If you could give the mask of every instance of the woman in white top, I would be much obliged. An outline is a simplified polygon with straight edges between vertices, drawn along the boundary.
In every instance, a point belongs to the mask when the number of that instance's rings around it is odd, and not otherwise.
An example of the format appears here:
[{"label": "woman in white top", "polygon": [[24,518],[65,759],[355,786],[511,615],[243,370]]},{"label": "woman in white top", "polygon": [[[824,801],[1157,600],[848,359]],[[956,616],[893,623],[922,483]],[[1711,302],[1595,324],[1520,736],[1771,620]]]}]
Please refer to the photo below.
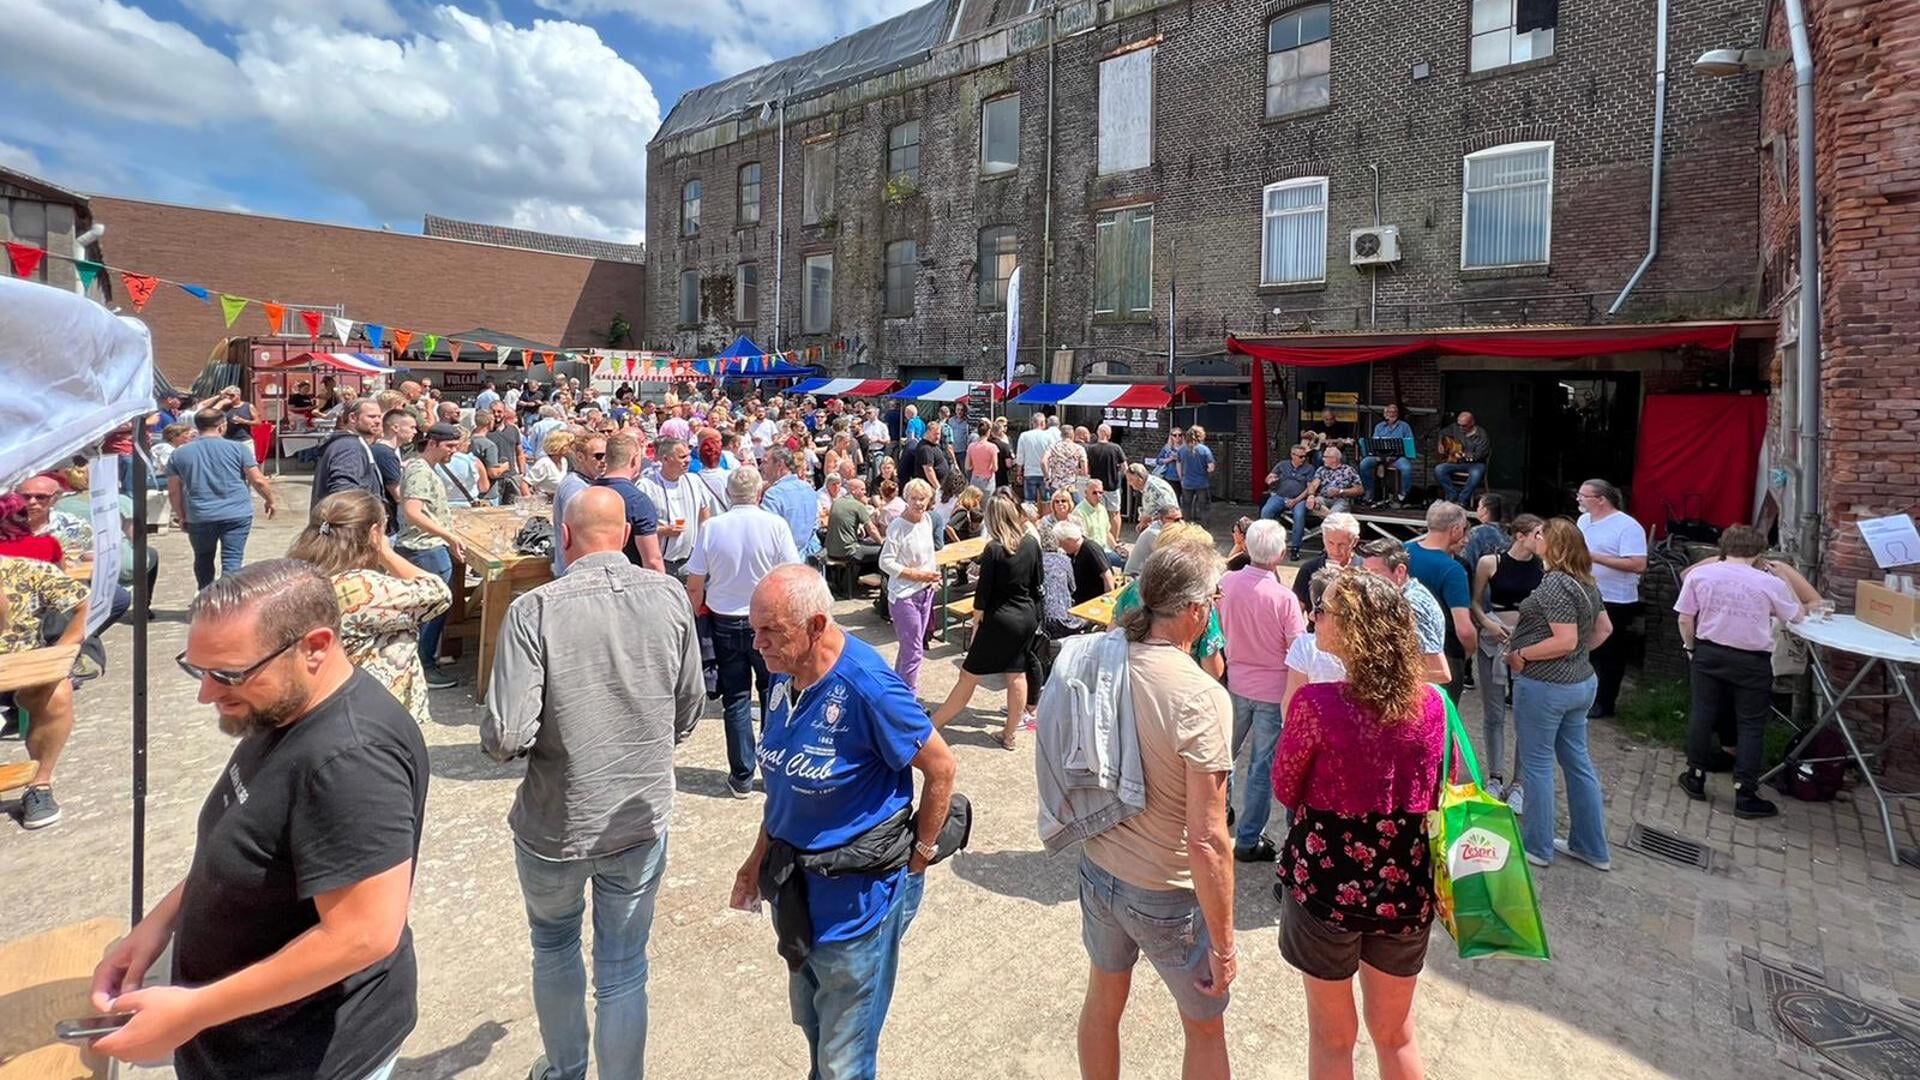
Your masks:
[{"label": "woman in white top", "polygon": [[561,429],[549,433],[542,445],[543,456],[528,467],[525,481],[533,491],[551,500],[561,479],[569,472],[568,455],[575,438],[571,432]]},{"label": "woman in white top", "polygon": [[1637,586],[1648,565],[1645,527],[1620,508],[1623,501],[1620,489],[1604,479],[1592,479],[1580,485],[1577,500],[1583,512],[1576,523],[1585,538],[1592,563],[1592,572],[1614,632],[1605,642],[1592,650],[1589,659],[1598,680],[1591,718],[1612,718],[1630,649],[1629,638],[1641,608]]},{"label": "woman in white top", "polygon": [[[1295,694],[1302,687],[1310,684],[1346,681],[1346,671],[1343,663],[1337,656],[1319,649],[1314,634],[1310,632],[1296,637],[1289,647],[1285,660],[1288,671],[1281,706],[1283,718]],[[1323,596],[1343,570],[1337,566],[1325,566],[1315,573],[1309,583],[1310,606],[1308,611],[1310,631],[1320,611]]]},{"label": "woman in white top", "polygon": [[894,668],[910,689],[917,690],[917,678],[933,608],[934,586],[939,580],[929,509],[934,497],[931,486],[924,479],[913,479],[905,487],[904,509],[889,524],[879,556],[879,568],[888,575],[887,593],[892,621],[900,642]]}]

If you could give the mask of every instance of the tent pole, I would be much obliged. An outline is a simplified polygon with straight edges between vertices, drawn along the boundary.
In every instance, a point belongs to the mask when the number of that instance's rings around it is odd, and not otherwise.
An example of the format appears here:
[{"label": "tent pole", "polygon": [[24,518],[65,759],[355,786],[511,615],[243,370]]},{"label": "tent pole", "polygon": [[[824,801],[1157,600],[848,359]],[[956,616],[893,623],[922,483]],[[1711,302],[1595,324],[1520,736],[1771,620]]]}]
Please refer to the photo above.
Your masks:
[{"label": "tent pole", "polygon": [[137,925],[144,914],[144,848],[147,775],[148,669],[150,594],[147,567],[149,544],[147,529],[147,497],[150,486],[148,471],[150,434],[147,414],[134,419],[132,470],[133,628],[134,644],[132,660],[132,789],[133,793],[130,926]]}]

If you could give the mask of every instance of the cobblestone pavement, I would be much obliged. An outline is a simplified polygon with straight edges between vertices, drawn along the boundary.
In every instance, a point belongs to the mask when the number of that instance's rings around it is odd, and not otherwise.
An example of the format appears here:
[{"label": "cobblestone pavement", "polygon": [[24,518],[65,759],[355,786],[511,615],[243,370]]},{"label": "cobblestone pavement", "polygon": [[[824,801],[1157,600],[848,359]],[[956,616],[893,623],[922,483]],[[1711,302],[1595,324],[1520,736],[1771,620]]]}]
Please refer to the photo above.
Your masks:
[{"label": "cobblestone pavement", "polygon": [[[1715,777],[1713,805],[1688,802],[1672,783],[1683,763],[1673,751],[1636,746],[1610,725],[1597,725],[1592,744],[1607,791],[1616,868],[1605,876],[1566,859],[1537,875],[1554,954],[1553,962],[1459,961],[1439,931],[1418,1001],[1418,1027],[1433,1078],[1681,1077],[1720,1080],[1792,1077],[1817,1063],[1778,1042],[1765,1000],[1754,1001],[1772,960],[1803,981],[1831,985],[1897,1016],[1920,1012],[1920,871],[1890,866],[1865,809],[1848,796],[1825,806],[1786,801],[1778,820],[1735,822],[1726,778]],[[959,784],[979,814],[970,851],[931,871],[925,904],[910,934],[880,1059],[883,1077],[1072,1077],[1074,1025],[1084,980],[1074,856],[1045,857],[1035,835],[1031,742],[1010,754],[988,740],[1003,696],[985,691],[949,733],[959,757]],[[401,1077],[518,1078],[540,1050],[529,991],[527,936],[504,818],[521,769],[495,765],[476,748],[478,715],[466,687],[435,694],[429,730],[433,780],[412,921],[420,965],[420,1023],[402,1053]],[[650,1068],[655,1077],[802,1077],[805,1041],[787,1018],[784,972],[766,919],[727,910],[729,882],[754,833],[759,802],[727,798],[717,705],[679,755],[679,792],[652,945]],[[130,821],[128,627],[110,632],[111,673],[81,696],[81,719],[59,776],[64,821],[37,835],[0,822],[0,901],[11,937],[127,908]],[[184,538],[160,536],[163,570],[152,633],[152,731],[148,900],[182,875],[192,850],[194,815],[231,746],[168,659],[181,649],[191,577]],[[1277,956],[1269,866],[1241,866],[1236,913],[1244,961],[1226,1022],[1240,1076],[1304,1077],[1304,1016],[1298,976]],[[1145,966],[1122,1034],[1129,1076],[1176,1077],[1180,1031],[1169,995]],[[1714,852],[1712,872],[1672,867],[1619,846],[1633,822],[1655,824],[1706,842]],[[958,649],[937,645],[923,671],[923,697],[942,699],[957,670]],[[284,552],[297,523],[285,517],[255,528],[252,558]],[[843,621],[888,651],[892,634],[860,603],[842,604]],[[288,506],[305,506],[305,489],[286,491]],[[1920,815],[1908,816],[1905,834],[1920,838]],[[1360,1075],[1374,1075],[1363,1041]],[[0,761],[24,753],[0,743]]]}]

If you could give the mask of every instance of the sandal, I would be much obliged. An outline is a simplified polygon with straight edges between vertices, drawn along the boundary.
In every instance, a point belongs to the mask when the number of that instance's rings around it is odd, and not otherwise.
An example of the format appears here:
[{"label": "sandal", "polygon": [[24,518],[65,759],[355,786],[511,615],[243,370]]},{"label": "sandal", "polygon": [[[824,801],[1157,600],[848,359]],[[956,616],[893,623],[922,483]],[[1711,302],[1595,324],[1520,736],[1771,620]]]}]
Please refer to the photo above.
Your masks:
[{"label": "sandal", "polygon": [[1013,751],[1017,749],[1017,742],[1016,737],[1010,736],[1000,733],[996,733],[992,737],[996,743],[1000,745],[1004,750]]}]

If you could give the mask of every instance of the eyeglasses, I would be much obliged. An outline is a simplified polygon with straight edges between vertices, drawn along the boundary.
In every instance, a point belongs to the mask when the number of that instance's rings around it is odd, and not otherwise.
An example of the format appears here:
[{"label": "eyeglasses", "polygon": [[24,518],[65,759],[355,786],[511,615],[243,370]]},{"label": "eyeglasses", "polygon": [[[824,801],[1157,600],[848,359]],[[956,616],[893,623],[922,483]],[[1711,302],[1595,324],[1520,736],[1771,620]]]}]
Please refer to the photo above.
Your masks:
[{"label": "eyeglasses", "polygon": [[602,452],[588,454],[589,457],[595,460],[604,460],[607,456],[606,452],[602,451]]},{"label": "eyeglasses", "polygon": [[176,663],[184,673],[195,680],[208,679],[227,687],[238,687],[249,681],[270,663],[285,653],[305,637],[303,633],[290,640],[259,661],[243,669],[235,670],[221,670],[202,668],[187,662],[184,651],[175,657]]}]

